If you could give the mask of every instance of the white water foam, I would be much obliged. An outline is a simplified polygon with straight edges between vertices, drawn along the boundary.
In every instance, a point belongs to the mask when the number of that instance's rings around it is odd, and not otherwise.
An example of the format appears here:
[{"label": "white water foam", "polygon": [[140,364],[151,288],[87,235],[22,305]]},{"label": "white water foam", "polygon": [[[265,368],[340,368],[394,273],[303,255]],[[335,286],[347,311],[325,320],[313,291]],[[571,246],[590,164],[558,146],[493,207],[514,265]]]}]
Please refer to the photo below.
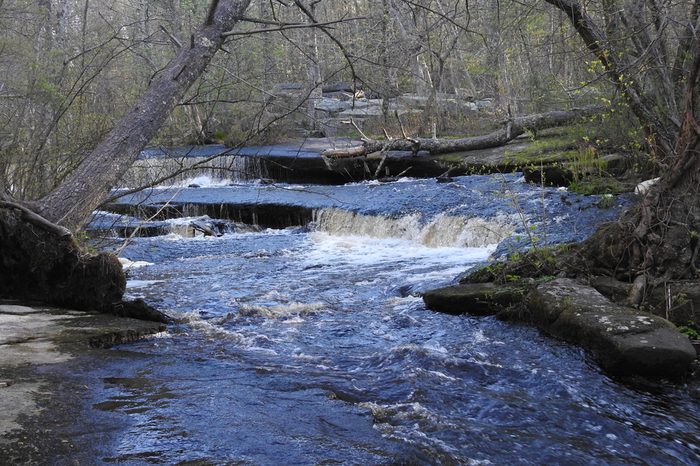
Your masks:
[{"label": "white water foam", "polygon": [[433,433],[445,430],[458,430],[460,426],[444,417],[435,413],[420,403],[416,402],[385,404],[372,402],[359,403],[359,407],[369,410],[375,420],[374,428],[387,438],[392,438],[406,443],[418,445],[432,454],[437,463],[457,464],[458,449],[439,439]]},{"label": "white water foam", "polygon": [[183,172],[161,183],[160,186],[185,187],[194,184],[204,187],[226,186],[232,183],[264,178],[268,178],[259,157],[247,156],[223,155],[205,162],[206,158],[200,157],[156,157],[140,159],[135,162],[120,183],[122,187],[131,188],[145,185],[176,172],[184,170]]},{"label": "white water foam", "polygon": [[133,261],[127,258],[119,257],[118,259],[122,266],[124,270],[134,269],[143,267],[153,265],[153,263],[145,261]]},{"label": "white water foam", "polygon": [[126,286],[127,289],[136,289],[148,287],[154,284],[160,283],[164,281],[162,280],[128,280]]},{"label": "white water foam", "polygon": [[378,238],[367,236],[336,236],[319,231],[308,234],[308,238],[311,244],[303,259],[304,266],[308,269],[319,268],[319,273],[323,275],[325,267],[340,271],[346,270],[355,274],[357,270],[366,270],[366,275],[358,277],[363,280],[393,277],[400,278],[400,283],[410,284],[435,280],[451,279],[465,270],[468,265],[487,259],[495,249],[495,245],[475,248],[441,247],[430,247],[404,239],[388,238]]},{"label": "white water foam", "polygon": [[297,319],[290,319],[290,323],[297,323],[298,319],[305,315],[314,314],[328,310],[328,305],[324,303],[309,303],[291,302],[289,303],[271,306],[243,304],[239,307],[238,315],[246,317],[259,317],[271,319],[292,318],[292,317]]},{"label": "white water foam", "polygon": [[185,312],[180,312],[172,310],[168,313],[179,322],[187,324],[192,329],[214,339],[222,339],[235,344],[237,347],[255,351],[262,350],[266,352],[273,351],[268,349],[262,348],[260,344],[266,344],[271,340],[268,336],[263,334],[249,331],[245,333],[241,330],[228,330],[222,325],[227,321],[227,316],[223,316],[219,318],[207,319],[202,318],[201,312],[197,310]]},{"label": "white water foam", "polygon": [[391,217],[366,215],[334,208],[314,210],[314,223],[316,230],[338,236],[362,236],[376,238],[392,238],[408,240],[429,247],[454,247],[459,248],[482,247],[496,244],[513,233],[515,228],[510,219],[504,216],[486,219],[476,217],[470,218],[445,214],[439,214],[426,223],[421,222],[421,215],[417,213],[398,217]]},{"label": "white water foam", "polygon": [[216,187],[225,187],[235,183],[236,181],[235,179],[227,178],[213,178],[207,175],[201,175],[194,177],[185,179],[179,182],[174,183],[170,186],[175,187],[188,187],[194,185],[201,187],[209,188]]}]

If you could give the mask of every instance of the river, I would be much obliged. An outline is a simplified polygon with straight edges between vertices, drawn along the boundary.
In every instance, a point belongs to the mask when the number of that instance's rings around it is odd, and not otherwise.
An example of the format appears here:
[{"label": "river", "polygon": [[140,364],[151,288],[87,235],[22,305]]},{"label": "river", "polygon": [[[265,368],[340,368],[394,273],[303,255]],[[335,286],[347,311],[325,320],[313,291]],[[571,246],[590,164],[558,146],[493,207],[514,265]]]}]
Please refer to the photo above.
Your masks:
[{"label": "river", "polygon": [[175,227],[190,220],[164,220],[173,230],[164,236],[132,238],[120,255],[141,264],[129,271],[128,295],[143,298],[179,320],[167,333],[105,352],[104,356],[60,368],[66,376],[86,384],[80,421],[68,428],[76,448],[57,459],[61,462],[140,464],[607,464],[697,464],[700,460],[700,407],[681,387],[661,384],[652,391],[611,379],[580,349],[552,339],[527,326],[501,322],[492,317],[451,316],[427,311],[419,295],[422,290],[451,283],[463,271],[535,241],[536,245],[583,239],[602,221],[613,219],[630,199],[615,200],[613,208],[601,208],[596,197],[583,198],[561,190],[527,185],[516,175],[457,177],[452,184],[406,178],[396,183],[361,182],[340,186],[263,185],[254,182],[212,183],[200,179],[201,188],[185,188],[190,182],[123,199],[126,204],[172,200],[190,205],[191,214],[199,214],[196,205],[232,202],[305,206],[313,211],[312,223],[275,229],[260,229],[231,224],[220,237],[187,236]]}]

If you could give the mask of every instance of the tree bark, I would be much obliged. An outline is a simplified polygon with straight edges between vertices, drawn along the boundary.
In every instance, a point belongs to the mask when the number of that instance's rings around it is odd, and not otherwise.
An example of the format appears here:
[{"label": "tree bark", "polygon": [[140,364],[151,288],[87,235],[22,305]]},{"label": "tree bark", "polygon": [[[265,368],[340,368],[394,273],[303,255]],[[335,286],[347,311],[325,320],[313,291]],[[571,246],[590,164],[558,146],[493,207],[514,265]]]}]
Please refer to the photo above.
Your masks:
[{"label": "tree bark", "polygon": [[146,92],[83,162],[55,189],[39,201],[39,213],[49,220],[73,230],[79,229],[94,210],[129,168],[145,145],[153,138],[166,118],[183,97],[188,89],[204,71],[226,38],[222,34],[233,28],[249,4],[251,0],[222,0],[212,2],[212,8],[204,26],[194,34],[190,46],[181,48],[173,60],[152,81]]},{"label": "tree bark", "polygon": [[583,117],[592,115],[601,111],[602,107],[594,106],[563,111],[556,111],[513,118],[506,121],[503,128],[489,134],[480,136],[455,139],[406,138],[383,141],[364,139],[362,146],[345,149],[326,150],[322,155],[332,158],[363,156],[375,152],[392,150],[417,152],[426,151],[432,154],[438,154],[476,150],[501,146],[505,144],[529,130],[534,131],[569,124]]},{"label": "tree bark", "polygon": [[[631,110],[640,121],[647,137],[651,150],[659,152],[658,157],[663,160],[674,155],[674,142],[678,128],[673,116],[667,114],[663,90],[659,88],[652,78],[643,76],[631,77],[634,72],[632,61],[642,63],[649,50],[645,48],[639,52],[638,56],[634,56],[627,44],[623,40],[608,36],[603,28],[586,12],[586,8],[577,0],[544,0],[566,14],[575,30],[586,46],[601,63],[612,83],[624,97]],[[636,37],[649,25],[635,22],[631,26],[625,16],[622,23],[628,26],[621,36],[628,37]],[[626,9],[612,2],[607,9],[614,9],[617,15],[626,15]],[[616,28],[607,29],[622,29],[622,24],[615,22]],[[659,70],[657,66],[647,68]],[[680,64],[681,69],[685,68],[684,64]],[[662,69],[662,73],[670,71]]]}]

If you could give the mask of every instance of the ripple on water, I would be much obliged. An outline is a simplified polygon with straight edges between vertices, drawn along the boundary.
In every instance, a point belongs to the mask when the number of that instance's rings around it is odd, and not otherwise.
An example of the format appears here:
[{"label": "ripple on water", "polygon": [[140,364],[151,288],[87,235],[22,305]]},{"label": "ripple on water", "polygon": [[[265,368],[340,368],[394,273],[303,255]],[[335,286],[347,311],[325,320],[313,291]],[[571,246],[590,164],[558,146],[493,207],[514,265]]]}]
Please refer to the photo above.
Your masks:
[{"label": "ripple on water", "polygon": [[[124,252],[130,259],[154,264],[132,270],[130,294],[143,296],[181,320],[168,338],[155,338],[132,345],[123,363],[106,364],[93,403],[127,420],[127,426],[107,434],[106,459],[171,463],[201,459],[212,463],[295,464],[337,463],[342,464],[698,464],[700,407],[681,390],[669,386],[654,394],[628,387],[603,375],[581,350],[550,339],[531,328],[480,318],[429,313],[418,295],[425,288],[449,283],[469,265],[486,260],[495,247],[465,248],[421,244],[413,213],[422,212],[421,226],[444,211],[442,223],[458,228],[455,216],[492,218],[507,211],[503,185],[521,197],[529,216],[544,211],[563,229],[558,238],[581,234],[581,223],[608,214],[590,207],[595,201],[552,190],[538,191],[521,184],[475,176],[446,187],[424,180],[409,180],[393,187],[362,185],[318,188],[319,196],[297,190],[275,190],[267,186],[253,192],[249,186],[216,189],[217,197],[234,193],[242,199],[305,199],[312,208],[336,208],[356,200],[366,229],[382,212],[402,220],[381,227],[399,236],[357,236],[342,230],[232,233],[217,239],[135,238]],[[396,234],[398,223],[416,235],[410,238]],[[108,378],[144,380],[135,384],[107,382]],[[173,398],[149,399],[149,393],[171,393]],[[572,208],[558,206],[563,195]],[[86,444],[98,434],[85,433]],[[90,415],[82,421],[90,428]]]}]

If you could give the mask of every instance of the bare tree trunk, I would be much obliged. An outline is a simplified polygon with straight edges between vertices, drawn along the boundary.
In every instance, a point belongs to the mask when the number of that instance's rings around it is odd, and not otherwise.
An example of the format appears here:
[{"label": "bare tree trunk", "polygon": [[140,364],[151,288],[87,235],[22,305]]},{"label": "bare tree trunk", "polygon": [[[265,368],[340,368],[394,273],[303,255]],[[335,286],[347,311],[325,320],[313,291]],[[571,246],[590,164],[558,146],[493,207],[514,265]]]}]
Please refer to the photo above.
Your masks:
[{"label": "bare tree trunk", "polygon": [[[315,109],[317,102],[322,98],[322,91],[321,84],[322,80],[318,44],[318,35],[317,28],[310,28],[305,34],[306,43],[305,45],[307,57],[307,74],[309,91],[307,93],[307,113],[309,120],[309,125],[312,130],[317,128],[315,113]],[[312,16],[315,17],[317,1],[313,1],[308,5],[308,9]],[[300,12],[302,22],[305,17],[304,13]]]},{"label": "bare tree trunk", "polygon": [[225,39],[222,35],[234,26],[249,4],[251,0],[213,0],[208,19],[203,27],[192,36],[191,44],[181,48],[175,58],[152,81],[150,86],[134,107],[127,112],[113,129],[76,170],[72,171],[58,187],[39,201],[39,211],[46,218],[75,231],[82,226],[90,214],[129,168],[145,145],[152,139],[175,106],[179,103],[189,88],[204,71]]},{"label": "bare tree trunk", "polygon": [[389,55],[389,44],[390,24],[392,20],[390,12],[389,0],[381,0],[381,32],[382,48],[380,57],[382,68],[382,83],[381,87],[382,107],[382,113],[385,125],[387,123],[389,112],[389,99],[398,87],[396,83],[396,70],[391,67],[395,66],[391,62]]}]

